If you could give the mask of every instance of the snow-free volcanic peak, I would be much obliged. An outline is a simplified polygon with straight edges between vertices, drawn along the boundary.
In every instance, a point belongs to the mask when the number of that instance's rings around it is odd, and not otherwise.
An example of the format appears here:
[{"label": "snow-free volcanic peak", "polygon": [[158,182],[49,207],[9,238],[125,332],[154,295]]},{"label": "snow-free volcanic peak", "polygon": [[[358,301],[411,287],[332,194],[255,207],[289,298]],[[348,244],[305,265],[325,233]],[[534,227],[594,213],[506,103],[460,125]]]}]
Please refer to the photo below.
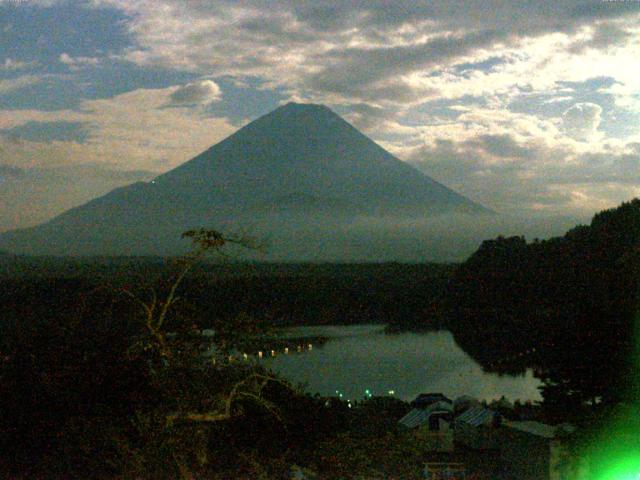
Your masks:
[{"label": "snow-free volcanic peak", "polygon": [[17,253],[60,254],[171,254],[185,248],[179,239],[181,231],[194,227],[225,228],[244,226],[266,234],[273,228],[308,232],[331,230],[344,232],[356,218],[403,218],[442,215],[458,212],[481,214],[488,211],[396,158],[324,105],[289,103],[257,119],[189,161],[147,183],[140,182],[116,190],[64,213],[41,226],[0,234],[0,248]]}]

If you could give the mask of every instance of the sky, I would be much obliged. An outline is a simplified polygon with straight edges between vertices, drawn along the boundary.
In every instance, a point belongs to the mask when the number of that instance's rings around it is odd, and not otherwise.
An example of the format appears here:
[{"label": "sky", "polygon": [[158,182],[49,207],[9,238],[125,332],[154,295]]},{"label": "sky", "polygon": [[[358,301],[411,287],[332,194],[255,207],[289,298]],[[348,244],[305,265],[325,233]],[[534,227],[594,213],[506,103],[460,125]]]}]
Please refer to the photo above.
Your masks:
[{"label": "sky", "polygon": [[0,231],[34,225],[124,184],[149,180],[191,158],[254,119],[289,101],[321,103],[333,109],[393,154],[446,185],[496,211],[512,215],[587,216],[640,195],[640,0],[473,1],[455,0],[365,1],[67,0],[0,0]]}]

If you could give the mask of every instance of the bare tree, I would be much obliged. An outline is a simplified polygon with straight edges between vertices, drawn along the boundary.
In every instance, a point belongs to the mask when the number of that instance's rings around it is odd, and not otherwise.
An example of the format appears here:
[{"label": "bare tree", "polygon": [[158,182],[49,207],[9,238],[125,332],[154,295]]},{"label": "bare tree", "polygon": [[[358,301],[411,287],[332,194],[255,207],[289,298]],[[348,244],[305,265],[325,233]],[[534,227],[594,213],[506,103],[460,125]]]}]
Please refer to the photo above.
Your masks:
[{"label": "bare tree", "polygon": [[[289,388],[287,383],[266,372],[255,363],[250,361],[235,363],[216,349],[216,344],[226,342],[216,337],[216,332],[210,337],[204,337],[198,329],[190,328],[192,321],[188,318],[179,318],[177,322],[186,324],[186,336],[167,331],[167,317],[180,298],[177,293],[184,280],[197,264],[210,255],[227,258],[226,248],[232,246],[254,250],[262,247],[249,236],[226,236],[216,230],[188,230],[181,236],[192,240],[194,250],[178,260],[179,268],[165,295],[159,295],[155,288],[150,288],[149,299],[143,299],[128,289],[122,289],[123,293],[137,303],[141,309],[144,332],[130,348],[131,355],[147,358],[151,376],[156,379],[157,388],[166,394],[161,415],[155,414],[144,418],[154,418],[156,424],[150,426],[147,420],[143,427],[161,431],[169,443],[175,443],[170,437],[179,429],[189,428],[192,432],[193,452],[199,467],[205,467],[209,461],[207,446],[207,427],[243,415],[243,407],[247,402],[259,406],[279,419],[279,409],[263,395],[266,387],[276,382]],[[195,478],[192,469],[182,453],[173,450],[172,455],[181,479]],[[243,329],[241,321],[236,327]]]}]

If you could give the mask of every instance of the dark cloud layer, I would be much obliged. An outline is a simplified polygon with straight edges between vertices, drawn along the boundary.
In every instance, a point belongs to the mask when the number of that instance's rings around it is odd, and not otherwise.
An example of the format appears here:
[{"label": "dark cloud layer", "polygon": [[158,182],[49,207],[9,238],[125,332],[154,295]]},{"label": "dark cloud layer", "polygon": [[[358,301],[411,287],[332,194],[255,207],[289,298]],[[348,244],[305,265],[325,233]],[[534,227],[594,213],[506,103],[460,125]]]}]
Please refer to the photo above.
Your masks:
[{"label": "dark cloud layer", "polygon": [[16,141],[25,140],[39,142],[66,141],[71,141],[80,143],[84,143],[87,139],[89,135],[89,128],[86,124],[79,122],[58,121],[54,122],[46,122],[30,121],[22,125],[8,129],[0,130],[0,134]]},{"label": "dark cloud layer", "polygon": [[481,46],[489,45],[505,37],[504,33],[491,30],[474,32],[458,36],[444,36],[423,43],[405,46],[373,48],[352,48],[336,50],[327,54],[331,65],[308,79],[308,86],[313,89],[323,90],[345,94],[364,92],[370,85],[383,82],[387,79],[429,68],[444,61],[464,54]]},{"label": "dark cloud layer", "polygon": [[[135,61],[160,65],[187,65],[208,74],[258,74],[276,82],[313,92],[335,94],[370,101],[376,98],[390,100],[399,88],[399,77],[451,64],[467,55],[499,45],[503,48],[517,48],[522,41],[550,33],[574,34],[586,26],[595,29],[590,38],[581,41],[593,48],[606,48],[631,36],[628,23],[640,10],[633,2],[615,2],[563,0],[552,2],[471,1],[467,0],[357,1],[248,1],[239,6],[234,2],[201,0],[178,5],[174,2],[114,2],[139,16],[133,18],[132,29],[141,48],[137,54],[129,56]],[[479,61],[463,61],[469,71],[486,69],[499,64],[491,55]],[[392,80],[395,87],[389,90],[380,85]],[[282,69],[285,65],[293,67],[286,74]],[[410,95],[404,90],[402,98],[408,99]],[[181,23],[188,33],[180,32]]]}]

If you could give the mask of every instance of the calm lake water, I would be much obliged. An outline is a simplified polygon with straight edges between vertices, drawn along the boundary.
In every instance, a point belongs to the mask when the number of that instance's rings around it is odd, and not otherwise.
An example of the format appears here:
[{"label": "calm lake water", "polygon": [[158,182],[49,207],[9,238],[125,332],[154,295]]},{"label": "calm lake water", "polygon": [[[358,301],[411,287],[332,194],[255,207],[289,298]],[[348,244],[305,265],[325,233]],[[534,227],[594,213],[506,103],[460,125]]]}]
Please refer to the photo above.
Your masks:
[{"label": "calm lake water", "polygon": [[374,395],[388,395],[391,390],[394,396],[404,400],[413,400],[420,392],[441,392],[450,398],[466,395],[489,400],[499,398],[503,395],[511,400],[539,400],[540,396],[537,388],[540,383],[529,370],[524,376],[502,376],[487,373],[458,346],[449,332],[384,334],[384,325],[358,325],[354,326],[315,326],[290,328],[283,331],[283,336],[290,339],[314,337],[326,337],[326,342],[321,345],[312,342],[312,349],[308,351],[308,342],[299,342],[305,346],[303,353],[279,354],[273,358],[265,358],[264,363],[293,382],[306,384],[308,391],[326,396],[336,395],[336,389],[347,399],[357,400],[363,398],[367,389]]}]

